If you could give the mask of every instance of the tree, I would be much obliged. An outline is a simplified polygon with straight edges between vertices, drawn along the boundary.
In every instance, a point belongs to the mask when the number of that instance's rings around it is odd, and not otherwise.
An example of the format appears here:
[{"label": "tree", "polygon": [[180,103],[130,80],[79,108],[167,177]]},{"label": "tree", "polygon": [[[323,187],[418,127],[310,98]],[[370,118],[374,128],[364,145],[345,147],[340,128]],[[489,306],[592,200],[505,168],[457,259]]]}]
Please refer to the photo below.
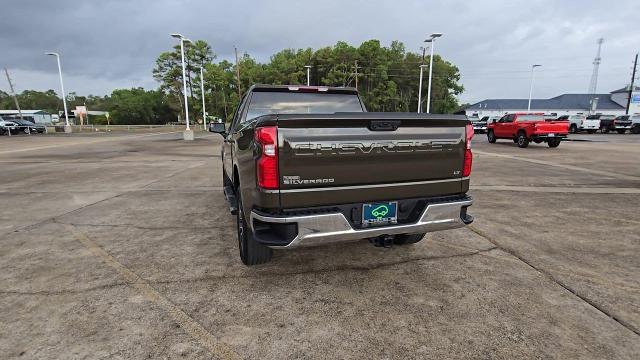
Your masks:
[{"label": "tree", "polygon": [[113,124],[161,124],[174,121],[173,113],[166,100],[166,94],[160,90],[152,90],[148,91],[141,88],[134,88],[132,89],[122,89],[114,90],[111,95],[108,102],[107,109],[111,116]]},{"label": "tree", "polygon": [[[171,96],[169,98],[170,106],[179,113],[183,108],[183,96],[182,61],[180,45],[173,46],[173,51],[161,53],[156,61],[156,65],[153,71],[153,76],[160,84],[160,90]],[[216,57],[209,46],[204,40],[198,40],[191,43],[185,43],[185,65],[188,94],[190,98],[189,109],[191,114],[195,115],[201,112],[201,108],[200,101],[196,101],[196,95],[201,101],[201,95],[199,90],[194,91],[194,87],[199,87],[199,77],[200,67],[210,63]],[[198,82],[194,83],[195,78]]]}]

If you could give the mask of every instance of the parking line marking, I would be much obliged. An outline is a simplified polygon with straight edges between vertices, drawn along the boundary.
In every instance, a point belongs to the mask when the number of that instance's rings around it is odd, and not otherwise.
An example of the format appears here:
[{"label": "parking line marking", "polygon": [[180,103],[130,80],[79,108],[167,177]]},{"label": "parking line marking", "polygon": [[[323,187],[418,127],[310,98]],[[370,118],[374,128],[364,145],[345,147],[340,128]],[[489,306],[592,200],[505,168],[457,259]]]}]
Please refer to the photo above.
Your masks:
[{"label": "parking line marking", "polygon": [[[123,140],[134,138],[138,138],[159,135],[178,133],[182,131],[174,131],[170,132],[163,132],[153,133],[138,135],[124,136],[120,136],[108,138],[102,138],[89,141],[58,144],[46,145],[44,146],[10,150],[6,151],[0,151],[0,154],[7,154],[21,152],[40,150],[52,148],[72,146],[81,145],[85,145],[112,141]],[[77,138],[78,141],[83,138]]]},{"label": "parking line marking", "polygon": [[211,352],[216,358],[223,359],[240,359],[239,355],[225,343],[219,341],[208,331],[200,324],[156,290],[147,282],[114,258],[105,250],[74,226],[69,224],[61,224],[83,245],[96,256],[100,258],[108,265],[114,269],[133,287],[139,291],[150,301],[158,305],[166,311],[188,334]]},{"label": "parking line marking", "polygon": [[629,175],[605,171],[585,168],[576,166],[557,163],[549,161],[527,158],[528,157],[515,156],[511,155],[494,153],[477,150],[472,150],[475,154],[491,156],[510,159],[524,161],[533,163],[538,164],[545,165],[584,172],[600,175],[611,177],[623,180],[640,180],[640,177],[636,176]]},{"label": "parking line marking", "polygon": [[529,192],[554,193],[575,193],[598,194],[640,194],[640,188],[627,188],[605,187],[565,187],[543,186],[523,186],[501,185],[471,185],[469,190],[484,191],[506,191]]}]

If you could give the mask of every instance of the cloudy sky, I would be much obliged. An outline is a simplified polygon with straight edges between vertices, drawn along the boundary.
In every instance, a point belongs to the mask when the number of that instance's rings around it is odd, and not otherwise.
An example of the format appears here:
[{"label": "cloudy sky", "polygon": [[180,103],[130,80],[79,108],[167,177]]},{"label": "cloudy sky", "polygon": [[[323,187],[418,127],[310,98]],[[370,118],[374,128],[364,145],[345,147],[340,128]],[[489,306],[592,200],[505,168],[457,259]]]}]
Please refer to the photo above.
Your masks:
[{"label": "cloudy sky", "polygon": [[[88,0],[82,1],[54,0],[3,0],[3,15],[0,21],[0,65],[9,68],[18,91],[26,89],[59,89],[55,59],[42,55],[46,51],[56,51],[62,54],[66,90],[84,94],[108,94],[113,88],[134,87],[156,88],[151,72],[157,55],[176,43],[169,33],[180,32],[193,39],[209,41],[219,59],[233,59],[233,45],[264,62],[271,54],[284,48],[321,47],[343,40],[355,45],[369,39],[380,39],[386,46],[393,40],[401,40],[408,49],[418,52],[423,40],[433,31],[446,34],[436,44],[435,51],[459,66],[465,91],[460,97],[460,102],[473,102],[488,98],[524,98],[528,97],[530,64],[543,64],[537,73],[534,97],[549,97],[564,93],[582,93],[588,90],[597,38],[604,37],[598,90],[605,93],[628,84],[634,54],[640,50],[640,38],[637,34],[640,0],[598,1],[541,1],[381,0],[358,1],[340,0],[308,1],[304,0],[258,1],[234,0]],[[0,89],[8,91],[7,80],[1,77]]]}]

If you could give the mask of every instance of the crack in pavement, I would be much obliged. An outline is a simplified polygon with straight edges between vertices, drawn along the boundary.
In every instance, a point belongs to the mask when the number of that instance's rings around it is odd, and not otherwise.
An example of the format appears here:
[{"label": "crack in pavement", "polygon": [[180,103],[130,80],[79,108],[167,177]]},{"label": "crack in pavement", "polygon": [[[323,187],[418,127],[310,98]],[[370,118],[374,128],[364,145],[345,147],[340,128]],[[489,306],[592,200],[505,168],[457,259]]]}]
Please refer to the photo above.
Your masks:
[{"label": "crack in pavement", "polygon": [[[115,283],[80,289],[46,290],[33,292],[12,290],[4,291],[0,291],[0,294],[31,295],[55,296],[56,295],[75,294],[128,285],[141,285],[145,284],[154,285],[162,285],[180,283],[193,283],[231,279],[241,279],[274,278],[293,276],[291,275],[323,274],[344,271],[368,271],[386,268],[409,263],[467,257],[484,254],[500,248],[494,246],[489,248],[456,254],[439,256],[429,256],[414,258],[404,259],[400,261],[373,264],[368,266],[344,266],[331,268],[315,269],[310,269],[299,271],[277,272],[256,272],[244,275],[233,275],[205,276],[193,278],[187,278],[172,280],[147,280],[142,278],[144,282],[137,282]],[[73,226],[72,224],[59,223],[60,225]],[[105,253],[107,251],[101,248]]]},{"label": "crack in pavement", "polygon": [[21,226],[4,233],[0,233],[0,238],[8,234],[24,231],[26,231],[47,223],[55,222],[55,219],[63,217],[84,209],[91,206],[99,204],[103,202],[117,198],[123,195],[139,191],[143,191],[145,187],[157,182],[170,178],[182,172],[205,164],[201,161],[200,163],[188,166],[180,170],[174,172],[164,177],[162,177],[144,185],[141,187],[127,190],[123,190],[110,197],[105,198],[79,207],[60,214],[55,215],[36,222],[36,223]]},{"label": "crack in pavement", "polygon": [[599,305],[595,302],[580,294],[574,289],[542,268],[534,265],[517,252],[517,251],[509,249],[501,245],[494,239],[480,230],[472,226],[466,226],[469,230],[482,237],[493,244],[501,250],[513,256],[537,272],[561,287],[604,315],[610,318],[628,330],[640,336],[640,329],[638,329],[633,325],[624,320],[619,318],[612,314],[606,309]]},{"label": "crack in pavement", "polygon": [[185,332],[204,347],[208,349],[211,354],[220,359],[238,359],[241,357],[230,347],[225,343],[217,340],[215,336],[176,305],[160,293],[141,277],[118,261],[106,251],[82,232],[72,225],[65,224],[61,224],[73,237],[90,251],[94,255],[114,270],[149,301],[153,302],[161,308],[176,321]]}]

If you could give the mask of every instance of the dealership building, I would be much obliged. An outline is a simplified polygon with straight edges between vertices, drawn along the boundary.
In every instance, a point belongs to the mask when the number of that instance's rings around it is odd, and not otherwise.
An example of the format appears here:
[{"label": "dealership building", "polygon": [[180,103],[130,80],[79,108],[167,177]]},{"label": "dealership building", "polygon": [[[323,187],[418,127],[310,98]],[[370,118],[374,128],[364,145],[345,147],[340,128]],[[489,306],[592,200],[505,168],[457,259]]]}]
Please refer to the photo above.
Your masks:
[{"label": "dealership building", "polygon": [[47,112],[43,110],[20,110],[22,111],[14,110],[0,110],[0,117],[3,117],[5,119],[19,118],[21,113],[23,119],[31,121],[35,123],[44,124],[52,124],[52,116]]},{"label": "dealership building", "polygon": [[[564,94],[548,99],[532,99],[531,104],[531,112],[536,112],[559,116],[564,115],[587,114],[601,114],[624,115],[627,103],[629,92],[629,86],[606,94]],[[527,112],[528,99],[487,99],[468,106],[464,110],[466,115],[470,117],[499,116],[509,113]],[[640,87],[634,87],[629,112],[631,114],[640,114]]]}]

